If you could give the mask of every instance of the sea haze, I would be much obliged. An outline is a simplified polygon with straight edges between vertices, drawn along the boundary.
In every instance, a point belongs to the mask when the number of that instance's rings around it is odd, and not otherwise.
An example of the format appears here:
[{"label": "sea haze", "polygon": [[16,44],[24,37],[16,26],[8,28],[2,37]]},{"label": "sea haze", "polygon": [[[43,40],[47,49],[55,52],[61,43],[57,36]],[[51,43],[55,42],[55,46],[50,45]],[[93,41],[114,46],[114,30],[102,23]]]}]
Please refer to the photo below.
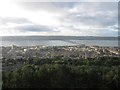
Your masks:
[{"label": "sea haze", "polygon": [[9,46],[13,45],[24,46],[31,46],[38,45],[53,46],[62,46],[77,45],[83,44],[88,45],[92,45],[107,46],[118,46],[118,37],[103,37],[87,36],[3,36],[0,42],[1,44],[2,42],[2,46]]}]

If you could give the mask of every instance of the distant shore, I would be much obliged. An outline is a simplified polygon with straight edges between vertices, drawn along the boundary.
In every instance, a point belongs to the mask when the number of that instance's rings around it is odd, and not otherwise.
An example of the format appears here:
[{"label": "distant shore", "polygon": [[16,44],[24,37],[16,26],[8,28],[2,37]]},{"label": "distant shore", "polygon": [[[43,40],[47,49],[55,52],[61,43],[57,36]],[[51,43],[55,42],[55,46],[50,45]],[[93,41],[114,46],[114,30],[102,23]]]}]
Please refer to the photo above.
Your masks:
[{"label": "distant shore", "polygon": [[[117,37],[109,36],[0,36],[3,40],[7,38],[7,39],[10,39],[14,37],[19,38],[19,37],[24,38],[28,37],[29,38],[38,38],[39,37],[40,39],[44,39],[47,40],[45,39],[50,40],[64,40],[62,39],[67,40],[72,40],[70,39],[80,40],[118,40],[119,36],[118,37],[116,36]],[[8,38],[8,37],[9,37],[10,38]]]}]

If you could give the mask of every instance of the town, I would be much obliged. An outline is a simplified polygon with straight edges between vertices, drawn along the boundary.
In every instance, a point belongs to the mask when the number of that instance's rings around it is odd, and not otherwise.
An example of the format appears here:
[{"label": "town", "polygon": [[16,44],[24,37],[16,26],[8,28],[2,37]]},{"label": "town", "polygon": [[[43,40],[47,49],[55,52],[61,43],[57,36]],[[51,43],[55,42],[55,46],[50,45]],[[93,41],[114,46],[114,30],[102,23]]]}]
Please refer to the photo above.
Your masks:
[{"label": "town", "polygon": [[40,58],[47,58],[62,57],[64,59],[70,58],[74,59],[77,58],[75,59],[86,58],[84,59],[98,57],[102,56],[106,56],[119,57],[119,48],[117,47],[109,47],[93,46],[85,46],[83,43],[82,45],[76,46],[18,46],[14,45],[10,47],[1,47],[2,49],[2,58],[7,59],[24,59],[37,57]]},{"label": "town", "polygon": [[25,61],[30,62],[30,60],[35,58],[42,59],[52,59],[57,58],[65,60],[73,59],[71,60],[79,59],[83,59],[99,57],[107,56],[112,57],[119,57],[120,53],[119,55],[119,48],[117,47],[108,47],[92,46],[85,46],[85,44],[82,44],[78,46],[37,46],[39,45],[35,46],[18,46],[14,45],[10,47],[1,47],[2,49],[2,58],[1,56],[2,62],[2,69],[5,70],[12,70],[20,68],[22,65],[26,63],[27,62]]}]

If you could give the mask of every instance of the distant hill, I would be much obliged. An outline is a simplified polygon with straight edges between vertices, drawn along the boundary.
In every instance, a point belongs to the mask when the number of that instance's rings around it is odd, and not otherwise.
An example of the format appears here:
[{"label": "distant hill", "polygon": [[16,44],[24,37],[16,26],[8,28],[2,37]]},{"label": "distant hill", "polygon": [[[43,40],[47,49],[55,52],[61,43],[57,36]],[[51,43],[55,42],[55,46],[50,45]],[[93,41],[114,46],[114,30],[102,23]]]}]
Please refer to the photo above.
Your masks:
[{"label": "distant hill", "polygon": [[26,40],[118,40],[118,38],[120,39],[120,35],[119,37],[103,37],[93,36],[4,36],[3,35],[2,40],[15,40],[13,39],[18,40],[24,39],[23,40],[25,39]]}]

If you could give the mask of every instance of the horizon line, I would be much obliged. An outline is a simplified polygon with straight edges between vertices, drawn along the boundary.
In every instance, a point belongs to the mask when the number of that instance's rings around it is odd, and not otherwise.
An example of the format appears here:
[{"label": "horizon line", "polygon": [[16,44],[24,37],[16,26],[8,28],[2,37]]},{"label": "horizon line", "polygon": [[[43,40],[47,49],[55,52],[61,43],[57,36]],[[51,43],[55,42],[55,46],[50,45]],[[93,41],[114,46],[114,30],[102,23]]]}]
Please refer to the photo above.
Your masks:
[{"label": "horizon line", "polygon": [[61,36],[66,37],[120,37],[119,35],[117,36],[77,36],[73,35],[75,36],[67,35],[16,35],[14,36],[0,36],[1,37],[15,37],[19,36],[17,37],[21,36],[25,37],[24,36],[26,37],[27,36],[27,37],[32,36],[44,36],[42,37],[46,36],[44,37],[50,37],[48,36],[52,37],[50,36],[55,37],[53,36],[58,37],[60,36],[63,37]]}]

